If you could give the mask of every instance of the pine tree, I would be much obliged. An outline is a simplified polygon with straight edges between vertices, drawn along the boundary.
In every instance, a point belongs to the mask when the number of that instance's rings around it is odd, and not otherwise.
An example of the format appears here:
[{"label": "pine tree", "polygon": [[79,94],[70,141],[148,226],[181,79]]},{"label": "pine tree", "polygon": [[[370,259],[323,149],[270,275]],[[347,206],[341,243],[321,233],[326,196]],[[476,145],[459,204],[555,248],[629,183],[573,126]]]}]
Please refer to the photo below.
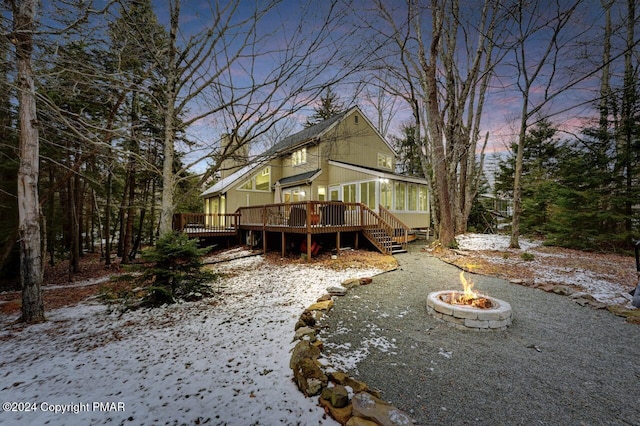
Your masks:
[{"label": "pine tree", "polygon": [[304,126],[309,127],[319,123],[336,115],[343,111],[344,107],[337,94],[332,91],[331,88],[327,88],[325,95],[320,98],[321,102],[319,106],[314,109],[314,114],[308,118]]},{"label": "pine tree", "polygon": [[420,160],[419,147],[415,140],[415,124],[404,124],[401,129],[402,136],[393,136],[392,141],[399,156],[398,161],[399,172],[411,176],[424,177],[424,174]]},{"label": "pine tree", "polygon": [[[531,233],[544,234],[549,220],[550,209],[553,202],[556,187],[555,176],[557,172],[559,147],[558,141],[554,138],[556,131],[550,122],[543,120],[530,130],[525,141],[525,148],[523,152],[523,169],[521,181],[522,193],[522,210],[521,225],[523,233]],[[513,182],[515,170],[515,143],[512,147],[512,154],[505,160],[499,162],[499,169],[496,178],[496,190],[500,193],[511,194],[513,189]]]}]

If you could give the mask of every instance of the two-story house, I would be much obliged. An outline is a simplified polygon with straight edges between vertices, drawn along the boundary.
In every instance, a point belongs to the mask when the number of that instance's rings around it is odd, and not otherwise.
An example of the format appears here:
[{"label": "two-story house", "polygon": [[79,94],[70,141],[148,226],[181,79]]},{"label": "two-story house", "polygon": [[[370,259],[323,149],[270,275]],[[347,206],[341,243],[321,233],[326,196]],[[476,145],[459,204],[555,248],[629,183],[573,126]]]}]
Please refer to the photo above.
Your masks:
[{"label": "two-story house", "polygon": [[223,164],[221,177],[219,181],[202,193],[206,214],[217,214],[232,213],[243,207],[265,205],[277,203],[294,203],[302,201],[341,201],[345,203],[361,203],[377,213],[381,208],[391,213],[410,228],[429,228],[430,222],[427,180],[395,174],[396,155],[393,148],[377,130],[359,108],[355,106],[337,115],[285,138],[248,165],[236,168],[231,159]]}]

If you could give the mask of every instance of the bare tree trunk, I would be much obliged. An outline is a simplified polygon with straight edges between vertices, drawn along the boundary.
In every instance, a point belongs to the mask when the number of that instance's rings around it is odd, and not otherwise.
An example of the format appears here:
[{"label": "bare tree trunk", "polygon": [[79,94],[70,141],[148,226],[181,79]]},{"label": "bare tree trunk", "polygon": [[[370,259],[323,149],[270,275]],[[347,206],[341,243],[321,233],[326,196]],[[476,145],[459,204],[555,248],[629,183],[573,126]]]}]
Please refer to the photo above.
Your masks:
[{"label": "bare tree trunk", "polygon": [[634,54],[633,46],[636,42],[634,29],[636,24],[635,7],[636,0],[628,0],[627,5],[627,30],[626,51],[624,55],[624,84],[621,119],[623,132],[620,150],[622,161],[623,174],[625,177],[624,194],[625,192],[623,212],[625,217],[624,224],[624,230],[630,234],[632,230],[633,205],[635,201],[633,195],[633,178],[634,172],[632,164],[632,159],[633,153],[632,148],[636,124],[634,115],[634,111],[637,107],[636,79],[637,77],[632,61]]},{"label": "bare tree trunk", "polygon": [[141,244],[144,228],[144,223],[148,201],[149,190],[150,184],[149,179],[147,179],[144,186],[139,219],[139,224],[137,232],[131,251],[131,258],[134,259],[138,252]]},{"label": "bare tree trunk", "polygon": [[172,231],[172,223],[174,211],[174,203],[175,177],[173,169],[174,153],[174,142],[175,132],[173,129],[173,116],[174,110],[172,101],[168,101],[165,122],[165,140],[163,166],[163,181],[161,205],[161,209],[160,226],[159,230],[161,236]]},{"label": "bare tree trunk", "polygon": [[[54,231],[55,230],[51,229],[47,237],[48,244],[46,246],[49,252],[49,256],[50,258],[49,262],[52,267],[55,263],[55,246]],[[53,193],[49,198],[50,223],[55,223],[56,218],[55,211],[55,196]],[[49,181],[53,187],[55,179],[55,175],[54,170],[52,165],[49,165],[48,169],[49,173]]]},{"label": "bare tree trunk", "polygon": [[131,157],[129,161],[128,185],[127,183],[128,191],[128,199],[126,213],[126,218],[123,223],[124,231],[122,249],[122,264],[127,264],[131,262],[130,253],[132,248],[133,236],[133,226],[135,215],[134,201],[135,197],[135,160]]},{"label": "bare tree trunk", "polygon": [[177,97],[178,75],[178,70],[176,69],[178,52],[177,47],[177,34],[179,22],[180,8],[180,0],[176,0],[171,11],[170,24],[167,85],[165,89],[166,95],[166,106],[164,112],[164,145],[163,170],[162,174],[163,180],[159,231],[161,235],[171,232],[174,210],[174,198],[175,184],[174,163],[175,137],[176,131],[174,126],[175,122],[175,105]]},{"label": "bare tree trunk", "polygon": [[151,201],[150,209],[149,230],[149,244],[154,246],[155,242],[155,236],[157,227],[156,220],[156,208],[155,210],[157,200],[156,193],[156,180],[152,178]]},{"label": "bare tree trunk", "polygon": [[512,248],[520,248],[519,244],[520,228],[520,220],[522,212],[522,189],[521,180],[523,167],[524,149],[526,137],[527,125],[528,91],[524,93],[523,102],[522,115],[518,139],[516,160],[514,176],[513,205],[512,230],[511,229],[510,246]]},{"label": "bare tree trunk", "polygon": [[22,290],[22,312],[21,321],[29,323],[41,322],[45,320],[43,299],[41,286],[43,277],[38,185],[39,173],[39,138],[37,126],[37,110],[31,58],[32,54],[34,21],[38,2],[34,0],[13,1],[11,3],[13,18],[13,33],[11,37],[15,44],[18,79],[19,125],[19,149],[20,163],[17,182],[18,188],[19,231],[20,235],[20,271]]},{"label": "bare tree trunk", "polygon": [[[519,248],[520,222],[522,211],[522,190],[521,185],[524,151],[529,119],[535,114],[547,103],[572,84],[551,92],[551,88],[555,74],[551,74],[545,83],[538,83],[545,88],[543,99],[534,106],[530,106],[530,99],[531,91],[545,66],[552,64],[555,70],[562,46],[558,44],[558,37],[581,1],[576,0],[564,10],[558,2],[556,6],[555,15],[550,13],[548,20],[545,25],[533,24],[539,17],[538,10],[545,5],[539,1],[529,2],[519,0],[515,13],[520,32],[518,42],[515,46],[515,58],[517,66],[517,86],[522,95],[522,103],[514,179],[513,202],[513,211],[510,248]],[[539,32],[543,29],[550,32],[545,49],[540,57],[535,59],[536,65],[532,66],[533,61],[526,50],[526,43],[531,42],[535,37],[542,38]],[[541,41],[535,38],[535,43],[539,45]],[[533,28],[532,32],[527,28]]]},{"label": "bare tree trunk", "polygon": [[112,175],[111,164],[108,168],[107,177],[107,181],[105,213],[105,222],[103,230],[103,237],[105,240],[105,266],[111,266],[111,227],[110,229],[111,221],[111,214],[112,192]]},{"label": "bare tree trunk", "polygon": [[606,3],[602,1],[601,2],[605,10],[605,30],[603,43],[602,74],[600,88],[600,102],[599,109],[600,111],[599,122],[601,137],[606,137],[609,126],[609,102],[611,102],[610,75],[611,41],[612,26],[611,19],[611,7],[613,4],[613,0],[608,0]]},{"label": "bare tree trunk", "polygon": [[72,274],[79,271],[79,225],[76,201],[76,191],[77,179],[74,177],[68,180],[68,203],[67,201],[69,220],[69,237],[70,241],[69,254],[69,281]]},{"label": "bare tree trunk", "polygon": [[[439,216],[438,239],[444,246],[452,246],[455,242],[455,233],[451,202],[452,202],[448,174],[443,129],[444,125],[438,102],[437,64],[443,28],[444,9],[433,0],[432,4],[433,8],[432,38],[429,51],[429,59],[424,49],[424,45],[420,45],[419,55],[422,74],[421,80],[425,97],[427,120],[427,128],[429,144],[431,148],[431,161],[433,169],[433,178],[438,196],[438,210]],[[416,30],[420,35],[419,20],[416,25]]]}]

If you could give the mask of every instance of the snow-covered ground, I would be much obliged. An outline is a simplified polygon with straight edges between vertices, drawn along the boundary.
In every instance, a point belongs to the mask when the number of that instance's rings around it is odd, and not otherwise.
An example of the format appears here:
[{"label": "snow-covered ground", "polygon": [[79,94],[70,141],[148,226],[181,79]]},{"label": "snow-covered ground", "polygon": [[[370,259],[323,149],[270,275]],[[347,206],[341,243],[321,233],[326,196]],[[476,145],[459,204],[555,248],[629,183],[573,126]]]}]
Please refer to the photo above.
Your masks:
[{"label": "snow-covered ground", "polygon": [[[48,323],[20,328],[8,325],[13,318],[0,315],[0,400],[5,404],[0,415],[0,424],[44,424],[55,425],[88,424],[134,424],[138,425],[213,424],[245,425],[258,424],[338,424],[324,415],[315,398],[306,399],[292,382],[289,361],[294,325],[302,311],[331,287],[349,278],[375,275],[381,271],[356,269],[336,271],[311,265],[271,265],[260,256],[252,256],[217,264],[213,268],[228,275],[218,285],[221,292],[218,297],[194,303],[177,304],[158,309],[119,313],[94,301],[48,312]],[[237,249],[222,255],[240,257],[250,254]]]},{"label": "snow-covered ground", "polygon": [[[534,283],[539,285],[552,284],[567,285],[579,287],[580,291],[591,295],[598,301],[608,305],[625,305],[631,309],[629,290],[635,286],[636,282],[631,278],[624,282],[620,280],[620,267],[629,272],[627,276],[633,277],[635,268],[632,259],[628,259],[628,265],[620,265],[620,257],[611,258],[583,252],[573,251],[544,251],[542,242],[523,238],[519,239],[521,249],[517,250],[509,249],[510,236],[506,235],[468,234],[455,236],[460,250],[477,251],[479,256],[491,263],[508,266],[517,264],[519,268],[531,270]],[[517,255],[525,251],[535,256],[532,262],[525,262]],[[489,251],[507,253],[511,252],[512,256],[503,256]],[[589,264],[597,261],[597,265]]]},{"label": "snow-covered ground", "polygon": [[[477,251],[480,250],[507,250],[509,246],[510,237],[506,235],[494,234],[484,234],[468,233],[455,236],[460,249]],[[520,238],[519,243],[522,250],[527,250],[532,248],[541,246],[543,242],[529,240],[525,238]]]},{"label": "snow-covered ground", "polygon": [[[375,275],[381,271],[356,269],[337,271],[317,266],[300,264],[274,265],[248,252],[235,249],[205,260],[226,277],[217,283],[219,296],[198,302],[173,305],[158,309],[121,313],[93,300],[71,307],[50,311],[47,323],[25,327],[9,325],[16,318],[0,314],[0,400],[5,404],[0,415],[0,425],[27,424],[71,425],[80,424],[137,424],[141,425],[202,424],[248,425],[253,424],[338,424],[325,416],[315,398],[305,398],[292,382],[289,361],[294,325],[302,311],[333,286],[349,278]],[[542,251],[540,242],[521,240],[522,249],[534,253],[536,260],[525,264],[535,270],[538,282],[566,283],[580,286],[599,300],[614,304],[627,289],[602,272],[594,275],[587,270],[563,270],[544,261],[557,254]],[[489,251],[508,251],[508,236],[466,234],[457,238],[461,249],[490,258],[495,262],[524,262],[516,256],[489,255]],[[372,339],[366,346],[395,350],[394,340]],[[357,359],[368,355],[367,349],[351,348],[351,355]],[[88,281],[73,283],[70,288],[93,282]]]}]

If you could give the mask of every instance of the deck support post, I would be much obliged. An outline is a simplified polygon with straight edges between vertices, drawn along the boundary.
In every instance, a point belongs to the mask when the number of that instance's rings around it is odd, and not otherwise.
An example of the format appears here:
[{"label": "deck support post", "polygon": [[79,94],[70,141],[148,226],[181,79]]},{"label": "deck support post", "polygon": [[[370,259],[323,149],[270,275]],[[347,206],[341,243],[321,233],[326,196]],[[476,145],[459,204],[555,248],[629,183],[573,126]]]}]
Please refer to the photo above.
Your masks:
[{"label": "deck support post", "polygon": [[306,244],[307,252],[307,261],[308,263],[311,259],[312,252],[311,245],[311,233],[307,233],[307,240]]},{"label": "deck support post", "polygon": [[265,230],[264,229],[262,233],[263,235],[263,254],[266,255],[267,249],[267,234]]},{"label": "deck support post", "polygon": [[336,248],[338,255],[340,251],[340,238],[341,234],[338,230],[336,237]]},{"label": "deck support post", "polygon": [[355,233],[354,242],[354,247],[357,251],[359,248],[359,232],[357,232]]},{"label": "deck support post", "polygon": [[281,235],[281,256],[284,258],[286,254],[286,236],[285,232],[282,232]]}]

